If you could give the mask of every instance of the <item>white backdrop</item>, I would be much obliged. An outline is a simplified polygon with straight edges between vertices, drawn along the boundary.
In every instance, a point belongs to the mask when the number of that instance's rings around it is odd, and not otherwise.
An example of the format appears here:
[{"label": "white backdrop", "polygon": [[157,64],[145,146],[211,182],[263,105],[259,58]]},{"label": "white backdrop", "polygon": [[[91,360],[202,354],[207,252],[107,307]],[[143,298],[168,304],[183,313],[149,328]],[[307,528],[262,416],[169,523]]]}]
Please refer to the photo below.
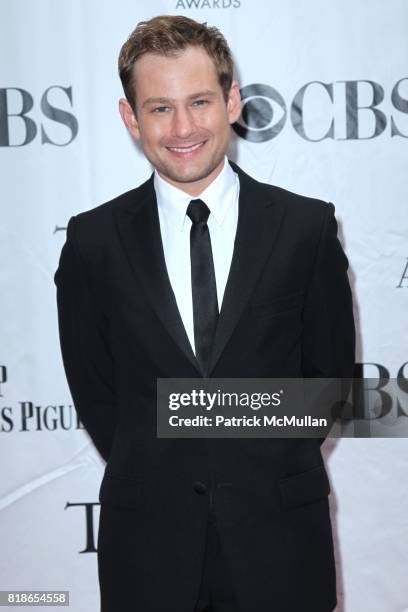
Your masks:
[{"label": "white backdrop", "polygon": [[[358,328],[358,361],[365,364],[366,376],[376,376],[381,365],[391,377],[408,377],[407,325],[408,269],[407,231],[408,91],[408,3],[404,0],[287,0],[188,0],[110,1],[1,0],[0,5],[0,140],[1,202],[0,229],[1,294],[0,393],[0,543],[0,589],[63,589],[71,591],[71,610],[81,612],[99,609],[95,544],[99,511],[97,497],[103,464],[77,422],[60,358],[53,278],[70,216],[101,203],[147,179],[151,169],[122,126],[116,103],[122,93],[116,67],[119,48],[138,21],[160,14],[183,14],[221,28],[230,43],[236,61],[238,81],[243,89],[247,132],[242,136],[234,132],[229,155],[254,177],[311,196],[334,201],[350,269]],[[406,440],[327,440],[324,449],[332,485],[331,506],[335,534],[339,592],[338,612],[406,612],[408,608],[408,457]]]}]

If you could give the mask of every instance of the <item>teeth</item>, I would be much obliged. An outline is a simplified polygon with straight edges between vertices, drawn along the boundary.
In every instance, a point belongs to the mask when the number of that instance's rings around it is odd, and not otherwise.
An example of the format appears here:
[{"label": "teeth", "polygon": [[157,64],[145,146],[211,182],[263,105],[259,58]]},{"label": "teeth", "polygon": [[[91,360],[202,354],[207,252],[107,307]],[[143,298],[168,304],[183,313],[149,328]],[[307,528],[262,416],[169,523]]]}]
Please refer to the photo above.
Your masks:
[{"label": "teeth", "polygon": [[196,145],[194,145],[188,148],[169,147],[168,148],[169,150],[178,152],[182,152],[187,153],[192,151],[200,147],[203,143],[199,143]]}]

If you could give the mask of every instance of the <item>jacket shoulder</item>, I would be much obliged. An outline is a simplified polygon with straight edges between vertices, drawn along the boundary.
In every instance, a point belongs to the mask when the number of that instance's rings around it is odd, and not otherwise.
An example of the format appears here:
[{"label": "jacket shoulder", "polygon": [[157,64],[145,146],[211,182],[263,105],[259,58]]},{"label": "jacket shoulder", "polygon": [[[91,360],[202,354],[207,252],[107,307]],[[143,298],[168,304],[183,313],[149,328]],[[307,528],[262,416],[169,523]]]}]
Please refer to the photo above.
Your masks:
[{"label": "jacket shoulder", "polygon": [[326,216],[330,209],[334,210],[334,205],[321,199],[299,194],[279,186],[260,181],[249,175],[236,164],[230,161],[231,166],[239,175],[241,182],[245,187],[247,192],[261,195],[262,199],[268,199],[271,201],[278,202],[285,207],[285,212],[292,216],[302,219],[307,217],[309,221],[314,218],[318,219]]},{"label": "jacket shoulder", "polygon": [[115,227],[115,215],[118,210],[135,210],[146,201],[146,195],[150,193],[153,188],[152,175],[147,181],[135,188],[123,193],[112,199],[86,211],[81,212],[73,216],[70,220],[69,224],[75,225],[75,239],[78,245],[85,251],[91,252],[99,247],[103,247],[107,245],[111,242],[113,228]]},{"label": "jacket shoulder", "polygon": [[326,210],[329,203],[321,199],[297,193],[275,185],[268,185],[274,198],[282,200],[287,204],[285,205],[301,210],[307,209],[309,211],[323,212]]},{"label": "jacket shoulder", "polygon": [[325,216],[330,208],[334,208],[332,203],[323,200],[318,198],[294,192],[279,186],[266,183],[259,183],[269,194],[270,198],[274,201],[278,201],[284,205],[288,212],[302,217],[308,215],[306,216],[318,217]]},{"label": "jacket shoulder", "polygon": [[272,196],[275,200],[279,200],[284,203],[286,218],[301,232],[305,232],[310,231],[314,234],[316,232],[320,233],[330,216],[334,216],[335,207],[332,203],[317,198],[299,194],[277,186],[270,186]]},{"label": "jacket shoulder", "polygon": [[137,187],[125,192],[106,202],[100,204],[86,211],[81,212],[75,215],[77,225],[90,225],[94,229],[99,224],[110,223],[115,210],[121,208],[125,209],[132,207],[137,207],[138,202],[141,202],[152,187],[152,176],[142,184]]}]

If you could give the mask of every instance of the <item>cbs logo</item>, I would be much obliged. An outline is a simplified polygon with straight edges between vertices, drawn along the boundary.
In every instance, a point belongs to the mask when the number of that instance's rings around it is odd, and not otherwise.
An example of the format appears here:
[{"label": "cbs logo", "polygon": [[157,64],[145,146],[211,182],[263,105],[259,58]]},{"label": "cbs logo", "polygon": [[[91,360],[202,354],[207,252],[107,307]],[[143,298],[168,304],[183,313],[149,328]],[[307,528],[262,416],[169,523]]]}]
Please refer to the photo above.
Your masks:
[{"label": "cbs logo", "polygon": [[284,100],[280,93],[271,86],[263,84],[252,84],[244,87],[240,90],[242,103],[241,119],[232,126],[236,133],[242,138],[249,141],[258,143],[270,140],[278,135],[285,125],[287,114],[286,105]]},{"label": "cbs logo", "polygon": [[[390,136],[408,137],[408,129],[403,127],[408,125],[408,77],[396,81],[387,100],[386,91],[382,85],[374,81],[364,79],[326,83],[319,81],[310,81],[305,84],[295,93],[288,112],[284,98],[276,89],[266,84],[250,84],[241,89],[242,108],[240,119],[232,126],[237,135],[250,142],[261,143],[275,138],[284,128],[288,114],[294,131],[302,138],[310,142],[318,142],[326,139],[345,140],[365,140],[378,137],[389,127]],[[388,103],[387,109],[381,108],[383,103]]]}]

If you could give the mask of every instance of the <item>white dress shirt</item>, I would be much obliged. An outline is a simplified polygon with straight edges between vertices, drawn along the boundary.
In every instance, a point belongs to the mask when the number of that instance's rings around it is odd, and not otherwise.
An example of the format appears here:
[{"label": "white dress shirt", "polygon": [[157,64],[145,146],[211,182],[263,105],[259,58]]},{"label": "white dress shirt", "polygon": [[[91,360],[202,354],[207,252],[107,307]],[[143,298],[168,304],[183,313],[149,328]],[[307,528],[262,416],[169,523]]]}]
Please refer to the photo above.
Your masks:
[{"label": "white dress shirt", "polygon": [[192,222],[186,214],[187,208],[192,199],[202,199],[210,210],[208,221],[215,270],[218,304],[220,311],[231,263],[238,220],[239,176],[233,171],[225,156],[223,169],[211,184],[200,194],[194,197],[166,181],[155,170],[154,175],[154,186],[156,194],[161,234],[167,270],[180,314],[193,350],[195,353],[193,312],[191,281],[190,242],[190,231]]}]

